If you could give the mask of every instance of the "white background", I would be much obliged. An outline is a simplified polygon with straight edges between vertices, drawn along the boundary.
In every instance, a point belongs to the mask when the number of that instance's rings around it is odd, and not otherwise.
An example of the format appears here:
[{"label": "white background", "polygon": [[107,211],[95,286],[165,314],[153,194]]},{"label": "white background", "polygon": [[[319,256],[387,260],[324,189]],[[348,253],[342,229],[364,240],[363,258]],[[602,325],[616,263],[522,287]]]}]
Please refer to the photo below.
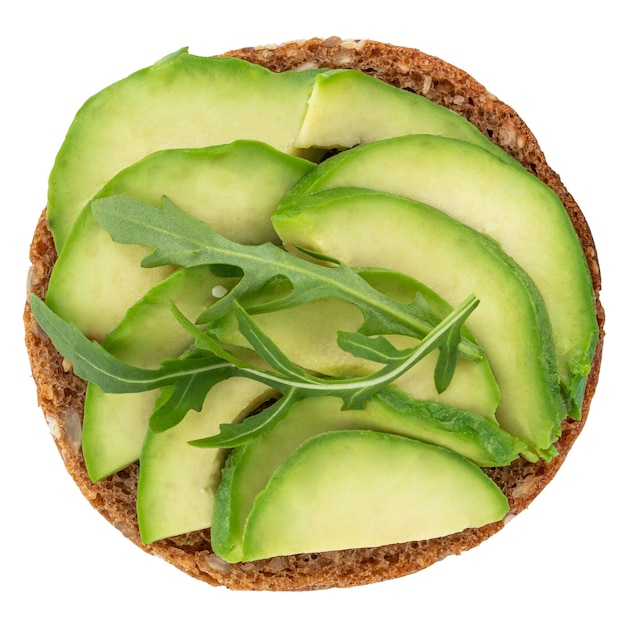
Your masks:
[{"label": "white background", "polygon": [[[0,621],[5,624],[39,624],[45,619],[67,624],[196,623],[290,623],[308,619],[332,623],[369,624],[405,620],[428,624],[544,624],[591,623],[602,625],[624,623],[624,537],[622,459],[626,428],[618,361],[624,352],[622,212],[624,208],[624,49],[617,3],[600,0],[588,5],[541,2],[401,2],[394,0],[373,4],[319,0],[309,3],[275,1],[219,3],[204,1],[71,3],[65,0],[38,2],[21,1],[0,8],[1,81],[0,192],[3,219],[0,250],[5,287],[2,292],[2,388],[0,557],[5,580],[0,588]],[[185,45],[195,54],[213,54],[243,46],[334,34],[346,38],[370,38],[423,49],[465,69],[516,110],[532,128],[552,165],[583,208],[595,236],[604,276],[603,301],[608,313],[606,349],[602,375],[588,423],[560,473],[530,508],[487,543],[459,557],[452,557],[415,576],[363,588],[292,594],[236,592],[208,587],[131,545],[84,502],[63,467],[38,407],[25,353],[21,320],[31,235],[46,198],[47,177],[57,150],[76,110],[87,97],[112,82]]]}]

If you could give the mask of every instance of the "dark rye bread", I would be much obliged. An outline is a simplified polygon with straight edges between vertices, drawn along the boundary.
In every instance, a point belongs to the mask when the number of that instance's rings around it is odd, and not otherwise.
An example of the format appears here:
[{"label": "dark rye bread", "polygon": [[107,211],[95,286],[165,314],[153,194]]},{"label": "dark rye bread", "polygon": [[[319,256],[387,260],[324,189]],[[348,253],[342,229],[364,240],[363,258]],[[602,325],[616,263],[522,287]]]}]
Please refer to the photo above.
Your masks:
[{"label": "dark rye bread", "polygon": [[[136,464],[95,485],[88,478],[81,454],[80,437],[85,384],[77,378],[38,327],[27,304],[24,314],[26,341],[38,394],[38,399],[67,468],[83,494],[102,515],[128,538],[147,552],[160,556],[185,572],[212,585],[224,585],[233,589],[278,590],[303,590],[360,585],[398,577],[418,571],[451,554],[458,554],[477,545],[503,527],[503,522],[439,539],[412,542],[382,547],[280,557],[249,563],[229,565],[213,554],[210,543],[210,531],[195,532],[143,546],[140,542],[135,509],[135,493],[138,469]],[[583,214],[558,177],[547,164],[534,136],[513,110],[496,98],[466,73],[436,58],[415,50],[369,41],[319,39],[231,51],[226,55],[242,58],[277,71],[310,66],[359,69],[397,86],[415,91],[462,114],[556,191],[564,203],[581,240],[589,265],[596,295],[598,320],[602,330],[604,317],[598,296],[600,288],[600,273],[593,240]],[[599,374],[603,337],[601,333],[584,401],[582,421],[564,421],[562,436],[557,445],[560,455],[550,463],[539,462],[534,465],[520,458],[509,467],[487,470],[508,497],[512,517],[525,509],[555,475],[584,425]],[[31,290],[43,298],[56,255],[44,212],[39,220],[31,247]]]}]

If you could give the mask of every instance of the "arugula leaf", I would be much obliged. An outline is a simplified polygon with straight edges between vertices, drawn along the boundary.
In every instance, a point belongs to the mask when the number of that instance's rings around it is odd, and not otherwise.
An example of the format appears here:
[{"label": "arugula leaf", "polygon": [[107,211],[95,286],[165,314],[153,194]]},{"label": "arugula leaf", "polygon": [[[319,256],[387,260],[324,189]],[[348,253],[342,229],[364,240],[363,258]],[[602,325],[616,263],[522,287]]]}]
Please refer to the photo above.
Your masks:
[{"label": "arugula leaf", "polygon": [[188,443],[198,448],[229,448],[241,446],[266,433],[288,414],[292,407],[297,403],[301,396],[296,390],[292,389],[264,410],[256,414],[249,416],[241,424],[220,424],[220,434],[207,438],[189,441]]},{"label": "arugula leaf", "polygon": [[438,392],[441,393],[447,388],[451,381],[455,370],[458,352],[458,346],[461,339],[461,326],[453,326],[439,346],[440,351],[435,369],[435,385]]},{"label": "arugula leaf", "polygon": [[209,352],[222,359],[238,367],[245,368],[247,364],[227,350],[208,332],[203,332],[192,322],[172,303],[170,307],[174,316],[181,326],[191,334],[195,341],[195,348],[200,351]]},{"label": "arugula leaf", "polygon": [[401,349],[396,348],[389,340],[382,336],[370,337],[364,335],[360,333],[342,331],[338,331],[338,338],[337,343],[341,349],[357,357],[385,364],[403,359],[411,352],[411,348]]},{"label": "arugula leaf", "polygon": [[[101,226],[107,230],[116,242],[146,245],[153,251],[143,259],[142,266],[149,267],[172,264],[189,267],[207,264],[239,268],[243,273],[241,279],[233,289],[209,309],[199,320],[203,323],[221,318],[228,313],[234,301],[255,294],[268,293],[268,286],[289,282],[290,290],[278,289],[278,297],[246,309],[251,314],[278,310],[326,297],[335,296],[357,305],[365,319],[360,331],[364,334],[403,334],[421,338],[428,334],[438,319],[420,295],[411,303],[401,303],[383,294],[372,286],[354,270],[335,260],[320,254],[309,252],[315,259],[334,263],[333,266],[321,265],[292,254],[273,244],[245,245],[233,242],[219,235],[207,224],[184,212],[164,196],[161,208],[156,208],[125,196],[112,196],[94,201],[91,206],[94,215]],[[462,355],[475,360],[482,359],[482,351],[476,344],[464,339],[460,349]]]},{"label": "arugula leaf", "polygon": [[[232,367],[226,367],[227,363],[222,362],[223,367],[197,371],[180,377],[175,380],[174,384],[163,388],[157,399],[149,422],[150,428],[153,432],[163,432],[175,426],[182,421],[186,414],[191,410],[197,411],[201,410],[208,392],[218,383],[232,376],[235,372]],[[196,352],[192,352],[179,360],[189,360],[202,358]]]},{"label": "arugula leaf", "polygon": [[[31,307],[38,322],[57,348],[73,365],[77,375],[99,386],[105,391],[115,393],[128,393],[158,388],[170,388],[162,393],[152,420],[153,427],[161,431],[176,425],[189,409],[196,409],[202,405],[200,401],[217,382],[233,376],[247,377],[267,385],[283,394],[284,400],[273,410],[268,409],[255,418],[230,427],[219,436],[195,444],[204,446],[240,445],[263,433],[284,415],[293,402],[307,396],[330,395],[342,398],[344,408],[362,408],[375,393],[385,388],[433,350],[449,344],[449,335],[457,338],[464,321],[478,304],[477,298],[471,296],[440,323],[414,348],[401,357],[392,359],[377,372],[363,377],[341,378],[323,378],[315,376],[290,363],[280,350],[241,307],[236,308],[240,329],[280,371],[271,371],[243,362],[210,340],[206,341],[195,327],[192,331],[197,343],[210,350],[214,347],[225,358],[197,350],[178,359],[168,359],[157,369],[145,369],[129,365],[114,357],[99,344],[89,340],[72,324],[61,319],[40,299],[33,294],[31,298]],[[455,366],[447,361],[455,357],[454,350],[442,350],[443,371],[447,372]],[[194,327],[179,312],[179,317],[187,328]]]},{"label": "arugula leaf", "polygon": [[32,312],[41,328],[51,340],[56,349],[71,363],[74,371],[78,376],[101,387],[103,391],[110,393],[135,393],[173,385],[180,379],[201,372],[211,372],[215,370],[234,370],[233,365],[213,356],[196,359],[169,359],[158,369],[145,369],[130,365],[115,357],[95,341],[91,341],[82,334],[74,324],[67,322],[54,313],[37,295],[31,293],[30,300]]},{"label": "arugula leaf", "polygon": [[[258,415],[248,418],[239,424],[221,425],[219,434],[211,437],[190,442],[197,447],[231,447],[243,445],[268,431],[281,419],[285,416],[294,404],[304,397],[318,395],[328,395],[340,397],[343,401],[343,409],[361,409],[377,393],[385,388],[433,350],[447,343],[449,334],[457,336],[465,320],[478,304],[478,300],[472,296],[450,314],[421,342],[415,348],[407,350],[401,357],[397,354],[379,371],[367,376],[355,378],[334,378],[326,379],[307,374],[295,366],[295,374],[289,379],[289,372],[285,372],[286,377],[267,373],[240,372],[265,382],[284,394],[273,410],[271,406]],[[241,322],[240,330],[246,335],[249,331],[242,326],[250,326],[254,331],[255,341],[262,345],[264,352],[271,353],[273,358],[281,362],[286,358],[280,350],[260,328],[256,327],[251,317],[241,308],[238,313]],[[457,358],[451,351],[445,351],[446,357]],[[444,363],[444,372],[448,371],[452,364]]]},{"label": "arugula leaf", "polygon": [[238,322],[239,329],[242,334],[249,342],[252,347],[259,356],[264,359],[269,366],[293,380],[307,381],[311,378],[304,369],[292,362],[264,332],[260,328],[253,320],[251,316],[235,301],[233,306]]},{"label": "arugula leaf", "polygon": [[[378,392],[392,383],[432,350],[440,349],[434,380],[439,391],[445,390],[454,374],[458,354],[464,349],[475,357],[481,350],[461,337],[462,326],[479,301],[472,296],[440,322],[420,294],[407,304],[396,301],[371,286],[358,272],[325,255],[309,251],[310,257],[333,265],[320,265],[293,255],[269,243],[253,246],[238,244],[221,237],[207,225],[183,212],[165,197],[160,210],[127,197],[117,196],[96,201],[91,205],[96,217],[117,242],[147,245],[154,250],[142,263],[149,267],[165,264],[192,266],[211,264],[230,274],[242,276],[228,294],[209,309],[206,320],[216,320],[234,313],[240,331],[270,370],[242,360],[211,336],[211,331],[203,332],[172,304],[172,313],[195,340],[195,349],[179,358],[164,361],[158,369],[144,369],[129,365],[115,358],[100,345],[84,337],[75,326],[62,320],[34,295],[30,297],[33,313],[58,350],[71,362],[77,375],[112,393],[127,393],[162,388],[149,424],[157,433],[177,425],[190,410],[200,410],[207,393],[217,383],[233,376],[242,376],[264,383],[282,394],[282,398],[272,406],[240,424],[225,426],[218,436],[194,443],[203,446],[240,445],[264,432],[284,416],[295,402],[306,396],[333,395],[342,399],[344,408],[361,408]],[[351,378],[324,378],[313,375],[290,361],[253,320],[251,313],[272,311],[329,296],[339,297],[358,306],[365,318],[359,333],[339,333],[339,345],[357,355],[382,363],[383,367],[371,375]],[[413,349],[397,350],[385,337],[369,337],[365,334],[406,334],[422,339]],[[239,296],[251,304],[249,312],[238,301]]]},{"label": "arugula leaf", "polygon": [[[362,381],[353,387],[354,392],[349,396],[347,384],[343,396],[345,408],[361,408],[367,400],[371,398],[374,392],[387,386],[401,376],[420,360],[432,351],[448,344],[448,337],[450,333],[457,337],[464,322],[471,313],[479,304],[479,300],[474,296],[470,296],[429,333],[417,346],[408,352],[406,357],[400,360],[394,359],[376,373],[352,381]],[[437,387],[445,390],[449,381],[441,377],[442,373],[447,376],[456,367],[456,355],[452,350],[442,351],[439,358],[442,363],[439,372],[435,370],[435,382]]]}]

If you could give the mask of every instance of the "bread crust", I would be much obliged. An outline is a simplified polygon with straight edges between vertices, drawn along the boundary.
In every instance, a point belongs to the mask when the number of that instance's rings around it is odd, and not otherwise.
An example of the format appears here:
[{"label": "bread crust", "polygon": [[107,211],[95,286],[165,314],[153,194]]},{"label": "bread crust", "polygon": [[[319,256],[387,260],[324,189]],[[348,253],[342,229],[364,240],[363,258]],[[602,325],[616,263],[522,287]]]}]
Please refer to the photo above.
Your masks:
[{"label": "bread crust", "polygon": [[[25,340],[37,389],[38,399],[67,469],[83,494],[105,518],[144,551],[161,557],[188,574],[210,584],[245,590],[304,590],[361,585],[399,577],[419,571],[449,555],[457,554],[476,546],[502,528],[506,520],[442,538],[380,547],[278,557],[250,563],[227,564],[212,552],[209,531],[199,531],[145,545],[140,542],[135,505],[138,468],[135,464],[96,484],[89,480],[81,453],[80,440],[85,383],[75,375],[38,326],[27,302],[24,312]],[[557,447],[560,455],[552,461],[532,464],[520,458],[509,466],[485,470],[502,489],[510,504],[509,518],[523,511],[554,477],[585,424],[599,375],[604,335],[604,314],[600,301],[601,277],[593,238],[582,212],[557,175],[549,166],[534,136],[515,111],[495,97],[467,73],[437,58],[413,49],[377,42],[332,39],[291,42],[282,45],[239,49],[222,55],[241,58],[276,71],[305,67],[350,68],[361,70],[396,86],[414,91],[463,115],[554,190],[562,200],[582,243],[589,266],[595,294],[600,334],[586,390],[581,421],[566,420]],[[56,256],[44,209],[39,219],[30,249],[31,267],[29,290],[44,298]]]}]

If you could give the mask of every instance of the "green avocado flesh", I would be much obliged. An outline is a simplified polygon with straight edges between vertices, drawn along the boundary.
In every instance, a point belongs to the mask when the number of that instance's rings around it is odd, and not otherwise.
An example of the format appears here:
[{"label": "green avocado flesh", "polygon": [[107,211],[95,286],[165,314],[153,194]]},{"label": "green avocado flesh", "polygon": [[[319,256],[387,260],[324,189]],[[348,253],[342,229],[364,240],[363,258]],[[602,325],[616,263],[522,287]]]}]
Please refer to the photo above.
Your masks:
[{"label": "green avocado flesh", "polygon": [[356,430],[324,433],[308,440],[278,469],[256,500],[245,526],[242,545],[242,560],[246,561],[303,551],[315,552],[426,539],[481,526],[502,519],[508,509],[508,502],[496,485],[475,465],[447,450],[395,435]]},{"label": "green avocado flesh", "polygon": [[259,140],[287,153],[294,153],[293,142],[300,129],[317,70],[277,73],[233,58],[208,58],[191,55],[183,49],[101,91],[86,102],[76,115],[57,157],[49,179],[48,222],[58,250],[62,250],[74,222],[85,205],[118,172],[153,152],[173,148],[193,148],[224,144],[240,139]]},{"label": "green avocado flesh", "polygon": [[[224,377],[193,407],[177,425],[157,433],[151,417],[170,391],[111,394],[88,382],[81,444],[89,477],[96,483],[139,460],[137,515],[143,544],[210,527],[213,552],[229,563],[290,554],[367,547],[439,537],[502,520],[508,511],[507,499],[481,468],[506,466],[518,458],[552,460],[565,415],[577,418],[598,335],[594,296],[584,254],[567,213],[556,195],[461,116],[424,98],[357,71],[322,69],[276,73],[237,59],[196,57],[181,50],[101,91],[85,103],[74,119],[50,174],[47,216],[58,254],[45,299],[49,308],[125,363],[161,373],[170,359],[214,351],[217,358],[233,357],[226,366],[272,369],[267,378]],[[289,262],[267,282],[242,291],[228,314],[215,320],[207,311],[248,278],[217,265],[141,267],[151,250],[143,245],[115,243],[93,216],[92,200],[125,195],[157,209],[165,198],[224,237],[252,247],[269,242],[316,263],[349,265],[385,296],[442,319],[473,294],[480,300],[459,333],[445,335],[451,344],[471,342],[484,359],[459,358],[450,385],[440,392],[434,375],[447,346],[434,350],[391,384],[347,409],[346,397],[320,396],[310,380],[365,377],[401,361],[419,340],[391,333],[403,331],[381,312],[383,337],[362,338],[353,355],[338,346],[338,332],[361,330],[368,311],[335,296],[306,301],[295,288],[297,307],[262,306],[288,289]],[[258,423],[245,418],[269,416],[281,394],[267,385],[270,377],[293,376],[311,385],[270,428],[230,450],[206,441]],[[195,241],[196,223],[179,239]],[[185,264],[163,249],[160,258]],[[241,308],[252,314],[246,327]],[[197,400],[195,387],[184,400]],[[173,304],[190,323],[176,317]]]},{"label": "green avocado flesh", "polygon": [[220,383],[208,393],[201,411],[189,413],[181,423],[167,431],[156,433],[149,430],[140,456],[140,473],[137,492],[137,509],[139,526],[142,540],[146,544],[164,538],[210,527],[216,491],[227,451],[223,449],[206,449],[190,446],[188,441],[216,433],[220,424],[239,421],[274,393],[256,381],[234,378]]},{"label": "green avocado flesh", "polygon": [[[154,152],[172,148],[193,148],[224,144],[240,139],[259,140],[285,153],[305,156],[310,147],[353,147],[356,143],[419,132],[456,137],[480,144],[507,160],[512,160],[462,117],[417,95],[391,87],[378,80],[351,70],[325,71],[319,69],[276,73],[234,58],[208,58],[191,55],[184,49],[111,85],[89,99],[78,111],[55,161],[49,180],[48,221],[58,252],[63,248],[74,222],[85,205],[118,172]],[[355,102],[363,105],[357,110]]]},{"label": "green avocado flesh", "polygon": [[475,414],[452,408],[442,404],[417,400],[397,391],[386,390],[373,399],[364,410],[342,410],[340,400],[331,397],[311,398],[299,402],[281,422],[267,435],[233,451],[228,459],[217,493],[212,526],[212,545],[217,554],[226,561],[235,562],[242,559],[242,539],[246,522],[258,494],[264,489],[276,469],[294,454],[298,447],[310,438],[325,432],[341,430],[370,430],[395,434],[446,447],[482,466],[507,465],[519,455],[524,446],[491,422]]},{"label": "green avocado flesh", "polygon": [[[305,368],[325,375],[338,377],[370,374],[381,367],[372,361],[354,356],[340,349],[336,339],[338,331],[357,331],[364,320],[357,307],[337,298],[324,298],[291,309],[253,316],[255,321],[292,361]],[[500,400],[500,392],[486,357],[477,362],[460,358],[450,386],[441,394],[435,387],[433,375],[437,353],[431,353],[395,382],[395,387],[423,400],[434,400],[471,411],[495,420],[495,412]],[[421,294],[434,312],[442,318],[451,312],[451,307],[423,284],[406,276],[380,270],[365,270],[360,273],[371,284],[387,295],[399,301],[408,302],[414,299],[417,293]],[[223,319],[212,329],[221,340],[236,345],[251,347],[238,331],[234,317],[230,316]],[[398,348],[415,345],[415,340],[408,337],[390,337]]]},{"label": "green avocado flesh", "polygon": [[409,135],[361,146],[331,157],[300,181],[290,193],[293,197],[335,187],[364,187],[406,196],[437,208],[474,229],[491,237],[500,243],[507,254],[516,260],[536,284],[546,303],[556,348],[561,384],[567,396],[571,416],[579,418],[586,378],[589,373],[598,335],[594,296],[586,260],[579,239],[561,202],[553,191],[524,169],[504,162],[476,146],[463,141],[427,135]]},{"label": "green avocado flesh", "polygon": [[[209,224],[219,233],[240,243],[261,243],[265,241],[278,241],[269,219],[277,203],[290,187],[315,165],[308,161],[287,155],[259,142],[239,141],[227,145],[187,150],[166,150],[149,156],[121,172],[105,185],[95,198],[126,194],[157,208],[165,195],[185,211]],[[172,271],[173,267],[143,268],[139,263],[150,251],[143,246],[118,244],[112,241],[108,233],[100,227],[88,204],[80,215],[54,267],[46,297],[47,304],[60,316],[75,323],[86,336],[101,341],[119,323],[130,306]]]},{"label": "green avocado flesh", "polygon": [[471,292],[478,297],[481,302],[468,321],[469,328],[483,347],[500,388],[501,401],[495,415],[501,426],[524,441],[540,456],[549,455],[553,444],[560,433],[560,422],[566,416],[559,389],[555,356],[548,317],[540,294],[525,272],[490,239],[467,227],[432,207],[392,194],[359,189],[337,188],[298,198],[282,204],[273,217],[274,226],[284,242],[320,252],[341,260],[348,265],[379,267],[403,272],[423,282],[451,304],[460,302]]},{"label": "green avocado flesh", "polygon": [[[207,266],[180,269],[152,289],[129,310],[123,320],[105,339],[103,345],[115,356],[133,365],[150,368],[158,366],[164,359],[178,357],[190,347],[191,339],[172,314],[171,307],[172,302],[186,315],[192,319],[217,300],[212,294],[213,287],[229,288],[234,280],[216,276]],[[106,393],[95,384],[88,383],[85,402],[82,441],[85,462],[91,480],[96,482],[114,473],[139,459],[149,420],[158,391],[124,394]]]},{"label": "green avocado flesh", "polygon": [[388,138],[421,133],[456,138],[481,146],[506,162],[518,164],[508,155],[479,132],[477,128],[455,112],[434,103],[420,95],[396,88],[373,77],[354,70],[335,70],[316,75],[305,118],[295,143],[298,147],[348,148]]}]

